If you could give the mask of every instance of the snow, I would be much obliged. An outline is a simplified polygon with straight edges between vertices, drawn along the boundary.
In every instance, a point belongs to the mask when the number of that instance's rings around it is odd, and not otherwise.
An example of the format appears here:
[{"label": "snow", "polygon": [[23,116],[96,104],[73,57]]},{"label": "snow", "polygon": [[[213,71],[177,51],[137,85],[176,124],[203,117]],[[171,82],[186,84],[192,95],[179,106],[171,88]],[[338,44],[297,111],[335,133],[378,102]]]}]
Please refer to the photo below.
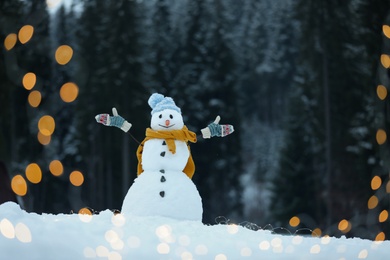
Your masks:
[{"label": "snow", "polygon": [[[167,170],[163,173],[156,171],[146,171],[137,178],[129,190],[124,200],[121,212],[125,215],[144,216],[153,216],[157,215],[182,220],[196,220],[201,221],[203,212],[201,198],[195,185],[183,172]],[[164,197],[160,197],[160,192],[164,192]],[[164,178],[162,183],[161,178]]]},{"label": "snow", "polygon": [[56,215],[28,213],[12,202],[0,204],[0,259],[108,259],[213,259],[217,260],[230,259],[389,259],[390,253],[390,241],[375,242],[356,238],[351,239],[328,237],[321,238],[274,234],[268,230],[262,230],[254,231],[238,225],[205,225],[198,221],[183,221],[156,216],[144,217],[126,217],[121,214],[114,215],[111,211],[106,210],[97,215],[61,214]]}]

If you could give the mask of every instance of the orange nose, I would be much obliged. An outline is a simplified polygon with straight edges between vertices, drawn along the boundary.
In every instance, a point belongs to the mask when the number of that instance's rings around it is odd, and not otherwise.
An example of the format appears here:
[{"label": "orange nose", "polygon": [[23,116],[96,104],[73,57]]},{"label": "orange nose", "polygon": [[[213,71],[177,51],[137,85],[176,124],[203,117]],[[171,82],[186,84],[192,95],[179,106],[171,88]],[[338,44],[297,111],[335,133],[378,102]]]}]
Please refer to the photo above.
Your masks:
[{"label": "orange nose", "polygon": [[169,126],[170,124],[170,120],[166,120],[165,123],[166,126]]}]

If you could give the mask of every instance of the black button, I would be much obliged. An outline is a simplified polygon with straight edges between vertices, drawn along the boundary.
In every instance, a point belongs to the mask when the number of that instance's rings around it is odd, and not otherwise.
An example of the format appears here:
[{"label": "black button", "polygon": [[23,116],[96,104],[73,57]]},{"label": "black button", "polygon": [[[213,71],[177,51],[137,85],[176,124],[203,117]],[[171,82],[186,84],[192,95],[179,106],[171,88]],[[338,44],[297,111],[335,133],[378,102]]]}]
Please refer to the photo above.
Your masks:
[{"label": "black button", "polygon": [[160,170],[161,173],[165,173],[165,170],[163,169]]},{"label": "black button", "polygon": [[167,179],[163,176],[162,175],[160,181],[163,182],[167,181],[165,180]]},{"label": "black button", "polygon": [[162,145],[166,145],[165,139],[162,144]]},{"label": "black button", "polygon": [[164,152],[166,151],[162,152],[161,151],[160,156],[164,157],[166,152]]},{"label": "black button", "polygon": [[163,191],[162,191],[159,193],[161,197],[164,197],[165,196],[165,192]]}]

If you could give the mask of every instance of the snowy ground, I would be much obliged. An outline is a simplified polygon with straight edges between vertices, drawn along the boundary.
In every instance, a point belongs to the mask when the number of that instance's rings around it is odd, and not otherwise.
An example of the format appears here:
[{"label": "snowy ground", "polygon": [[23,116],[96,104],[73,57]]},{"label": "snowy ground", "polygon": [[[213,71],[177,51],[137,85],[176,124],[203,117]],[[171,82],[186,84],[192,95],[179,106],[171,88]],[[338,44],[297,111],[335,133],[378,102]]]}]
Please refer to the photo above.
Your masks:
[{"label": "snowy ground", "polygon": [[277,235],[265,230],[253,231],[237,225],[220,225],[208,226],[196,221],[178,221],[173,219],[158,217],[126,217],[120,214],[114,216],[112,212],[108,210],[102,212],[98,215],[58,214],[60,215],[27,213],[14,203],[0,204],[0,259],[87,259],[91,258],[110,259],[213,259],[217,260],[236,259],[372,259],[390,259],[390,241],[374,242],[368,240],[324,237],[320,238]]}]

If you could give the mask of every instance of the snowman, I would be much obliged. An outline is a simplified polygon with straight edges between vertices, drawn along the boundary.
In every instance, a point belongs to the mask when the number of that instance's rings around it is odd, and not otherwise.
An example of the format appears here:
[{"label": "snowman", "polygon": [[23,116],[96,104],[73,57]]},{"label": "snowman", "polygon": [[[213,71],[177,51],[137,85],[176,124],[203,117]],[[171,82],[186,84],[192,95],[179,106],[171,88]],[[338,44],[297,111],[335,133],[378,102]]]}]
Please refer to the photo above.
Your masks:
[{"label": "snowman", "polygon": [[[195,167],[191,153],[189,143],[196,143],[197,137],[195,133],[189,130],[184,124],[181,110],[170,97],[166,97],[157,93],[153,93],[147,102],[152,109],[150,127],[146,129],[146,137],[140,144],[137,150],[138,165],[137,176],[124,199],[121,211],[125,216],[160,216],[183,220],[201,221],[203,212],[201,197],[196,187],[191,179],[195,171]],[[96,115],[97,122],[105,125],[118,127],[125,132],[129,131],[132,125],[119,115],[114,107],[112,116],[105,114]],[[234,132],[233,125],[218,125],[220,119],[218,115],[216,120],[201,131],[203,138],[207,139],[216,136],[222,137]]]}]

